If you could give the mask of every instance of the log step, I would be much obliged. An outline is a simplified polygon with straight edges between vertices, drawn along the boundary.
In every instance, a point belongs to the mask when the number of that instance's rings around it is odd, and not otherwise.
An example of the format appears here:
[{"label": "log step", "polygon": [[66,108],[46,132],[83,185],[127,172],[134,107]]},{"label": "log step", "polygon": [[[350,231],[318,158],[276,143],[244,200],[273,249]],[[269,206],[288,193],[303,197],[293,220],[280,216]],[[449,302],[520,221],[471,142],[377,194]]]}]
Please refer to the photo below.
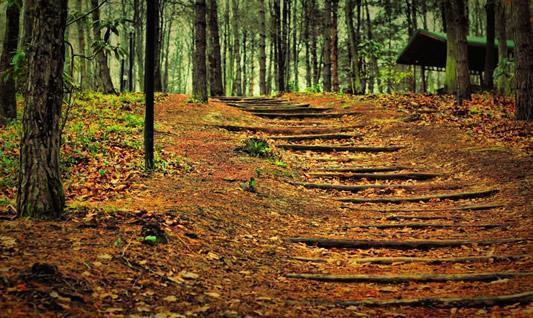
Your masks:
[{"label": "log step", "polygon": [[285,276],[289,278],[312,280],[326,282],[355,283],[371,283],[394,284],[417,282],[425,283],[430,282],[449,282],[453,281],[470,282],[476,281],[481,282],[486,282],[509,278],[525,277],[532,276],[533,272],[496,272],[492,273],[480,273],[458,274],[422,274],[400,275],[338,275],[316,274],[304,274],[290,273]]},{"label": "log step", "polygon": [[327,134],[312,134],[292,135],[270,136],[266,137],[267,139],[278,140],[287,140],[291,141],[306,140],[313,140],[317,139],[324,140],[332,140],[347,139],[360,137],[362,136],[358,134],[338,133],[329,133]]},{"label": "log step", "polygon": [[347,112],[345,113],[296,113],[290,114],[268,113],[262,113],[254,114],[257,116],[267,118],[291,119],[310,118],[338,118],[346,116],[351,116],[360,115],[360,112]]},{"label": "log step", "polygon": [[303,151],[328,152],[391,152],[398,151],[404,147],[396,146],[375,147],[371,146],[348,146],[326,145],[311,145],[289,144],[279,144],[276,148],[288,149],[286,150]]},{"label": "log step", "polygon": [[385,189],[398,188],[416,190],[426,190],[449,189],[456,189],[461,187],[460,185],[440,184],[418,184],[414,185],[408,184],[401,184],[397,185],[387,184],[376,184],[354,185],[331,184],[313,183],[294,182],[293,185],[299,186],[303,186],[304,188],[311,189],[334,190],[352,192],[357,192],[369,189]]},{"label": "log step", "polygon": [[326,178],[349,179],[356,179],[379,180],[427,180],[442,176],[441,174],[433,173],[390,173],[386,174],[378,173],[356,173],[322,172],[311,172],[306,175],[313,177]]},{"label": "log step", "polygon": [[248,126],[225,124],[212,126],[223,129],[230,131],[243,131],[260,132],[264,132],[272,134],[315,134],[338,133],[344,131],[350,131],[355,129],[364,127],[364,125],[345,126],[329,127],[304,126],[294,127],[279,127],[281,126],[273,127]]},{"label": "log step", "polygon": [[359,249],[378,248],[401,249],[423,249],[440,248],[459,247],[465,245],[490,245],[497,244],[514,243],[523,241],[527,241],[527,239],[517,239],[519,238],[507,239],[479,240],[412,240],[408,241],[386,240],[358,240],[340,239],[314,238],[296,237],[298,238],[289,238],[288,240],[293,243],[303,243],[307,245],[320,247],[323,248],[340,248]]},{"label": "log step", "polygon": [[248,105],[236,103],[228,103],[228,105],[234,107],[245,110],[268,110],[289,109],[296,109],[303,110],[307,109],[311,105],[307,104],[266,104]]},{"label": "log step", "polygon": [[499,255],[477,256],[460,257],[438,258],[412,257],[386,257],[364,258],[350,259],[351,262],[358,263],[366,263],[387,265],[401,263],[426,263],[430,264],[451,263],[461,263],[482,262],[505,261],[519,260],[526,258],[531,258],[533,254],[523,254],[519,255]]},{"label": "log step", "polygon": [[367,228],[386,229],[409,228],[415,229],[436,228],[455,228],[476,227],[488,229],[493,228],[505,226],[504,224],[449,224],[427,223],[405,223],[403,224],[366,224],[360,225],[342,226],[341,229],[358,228]]},{"label": "log step", "polygon": [[434,212],[455,211],[482,211],[495,209],[505,207],[505,205],[499,204],[485,204],[481,205],[472,205],[459,207],[455,207],[434,209],[358,209],[358,211],[366,212],[375,212],[390,213],[413,212],[426,212],[430,213]]},{"label": "log step", "polygon": [[350,166],[348,167],[327,167],[319,169],[319,171],[338,172],[361,173],[387,172],[411,169],[409,167],[401,166],[373,166],[375,167],[369,166]]},{"label": "log step", "polygon": [[305,114],[303,113],[308,114],[322,113],[330,110],[333,108],[297,108],[299,107],[294,108],[286,107],[287,108],[282,108],[256,109],[258,108],[252,109],[247,109],[249,108],[244,109],[242,109],[255,115],[260,114],[268,113],[285,114],[300,113]]},{"label": "log step", "polygon": [[371,299],[366,300],[346,301],[336,302],[335,304],[342,307],[357,306],[380,307],[405,306],[420,307],[418,306],[429,307],[449,308],[464,307],[482,307],[503,306],[517,304],[528,304],[533,302],[533,291],[528,291],[521,293],[508,295],[477,297],[445,297],[402,299],[381,300]]},{"label": "log step", "polygon": [[353,198],[349,197],[343,198],[336,199],[343,202],[356,203],[392,203],[397,204],[407,202],[426,202],[434,200],[459,200],[481,198],[492,196],[500,190],[494,189],[490,190],[479,191],[469,192],[465,192],[442,194],[424,196],[412,197],[401,197],[379,198]]}]

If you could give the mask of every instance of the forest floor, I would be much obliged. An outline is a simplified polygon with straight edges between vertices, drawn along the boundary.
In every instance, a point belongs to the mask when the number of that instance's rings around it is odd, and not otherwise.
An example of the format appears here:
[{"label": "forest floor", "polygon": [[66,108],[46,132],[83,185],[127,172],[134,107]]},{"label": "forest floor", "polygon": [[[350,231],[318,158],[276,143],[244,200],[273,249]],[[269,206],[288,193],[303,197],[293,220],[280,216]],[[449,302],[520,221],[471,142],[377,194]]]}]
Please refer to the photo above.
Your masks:
[{"label": "forest floor", "polygon": [[[157,170],[149,176],[142,171],[142,95],[115,97],[87,94],[77,97],[63,136],[64,178],[68,209],[65,220],[56,222],[15,219],[14,202],[20,124],[16,122],[0,129],[0,317],[112,316],[117,317],[435,317],[524,317],[533,315],[532,295],[533,277],[533,205],[533,145],[532,124],[512,121],[512,102],[480,94],[462,108],[454,107],[450,97],[403,95],[352,97],[347,96],[290,94],[280,97],[290,105],[308,103],[314,108],[330,108],[326,114],[346,113],[342,118],[320,117],[297,119],[278,114],[258,116],[214,99],[207,105],[189,104],[185,95],[159,96],[156,108]],[[495,273],[494,277],[437,281],[407,279],[380,283],[379,278],[417,274],[474,274]],[[449,301],[450,296],[468,301],[483,296],[522,295],[526,296],[501,305],[475,305]],[[377,152],[353,148],[335,152],[299,151],[287,149],[294,146],[345,146],[400,147]],[[400,300],[432,298],[414,305],[373,305],[357,302],[363,300]],[[332,248],[323,242],[305,242],[304,238],[348,239],[353,248]],[[412,243],[421,240],[445,242],[444,246],[395,247],[394,243]],[[248,151],[267,158],[256,157],[237,150],[247,138],[261,138],[269,142],[269,148],[256,141],[248,142]],[[279,135],[300,135],[304,134],[335,134],[309,140],[279,139]],[[312,189],[318,184],[353,186],[351,192],[327,189]],[[378,257],[409,257],[376,264],[368,259]],[[471,262],[442,260],[451,257],[481,257]],[[371,201],[384,198],[390,200],[413,199],[399,204]],[[455,200],[453,194],[471,192],[470,199]],[[351,275],[352,282],[332,282],[338,276]],[[426,197],[436,194],[452,195],[451,200]],[[440,259],[437,263],[413,257]],[[365,175],[365,169],[377,169]]]}]

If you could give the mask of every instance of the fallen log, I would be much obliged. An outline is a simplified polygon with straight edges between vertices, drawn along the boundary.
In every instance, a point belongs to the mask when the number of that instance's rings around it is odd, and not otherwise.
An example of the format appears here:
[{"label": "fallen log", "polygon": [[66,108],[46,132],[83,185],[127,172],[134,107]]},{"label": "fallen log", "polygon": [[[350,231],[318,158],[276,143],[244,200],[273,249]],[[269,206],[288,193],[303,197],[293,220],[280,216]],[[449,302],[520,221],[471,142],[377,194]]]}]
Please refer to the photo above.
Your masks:
[{"label": "fallen log", "polygon": [[396,146],[375,147],[371,146],[347,146],[325,145],[311,145],[289,144],[279,144],[276,148],[281,148],[289,150],[300,151],[330,152],[341,152],[345,151],[348,152],[391,152],[398,151],[404,147]]},{"label": "fallen log", "polygon": [[516,304],[530,304],[533,300],[533,291],[528,291],[522,293],[498,296],[474,297],[444,297],[426,298],[404,299],[379,300],[371,299],[367,300],[345,301],[334,303],[338,306],[346,307],[351,306],[385,307],[392,306],[412,306],[435,307],[443,308],[466,307],[483,307],[502,306]]},{"label": "fallen log", "polygon": [[325,140],[330,140],[347,139],[360,137],[362,136],[358,134],[338,133],[331,133],[327,134],[315,134],[293,135],[270,136],[268,136],[265,138],[275,140],[288,140],[292,141],[303,140],[312,140],[316,139]]},{"label": "fallen log", "polygon": [[298,238],[289,238],[288,240],[293,243],[303,243],[307,245],[315,246],[323,248],[379,248],[402,249],[425,249],[449,247],[459,247],[465,245],[488,245],[510,243],[514,243],[522,241],[526,241],[529,239],[522,239],[518,238],[508,239],[476,240],[411,240],[407,241],[389,240],[360,240],[340,239],[314,238],[296,237]]},{"label": "fallen log", "polygon": [[331,184],[311,183],[295,182],[291,184],[298,186],[302,186],[305,188],[311,189],[334,190],[352,192],[357,192],[362,191],[368,189],[384,189],[397,188],[417,190],[426,190],[447,189],[451,189],[460,188],[460,185],[440,184],[399,184],[401,185],[393,184],[376,184],[354,185]]},{"label": "fallen log", "polygon": [[369,166],[352,166],[350,167],[326,167],[318,170],[321,171],[342,172],[363,173],[384,172],[388,172],[411,169],[403,166],[373,166],[375,167]]},{"label": "fallen log", "polygon": [[505,255],[475,256],[461,257],[439,258],[410,257],[384,257],[366,258],[362,258],[350,259],[351,262],[358,263],[363,263],[380,264],[387,265],[399,263],[427,263],[431,264],[450,263],[459,263],[482,262],[504,261],[511,260],[517,260],[527,258],[531,258],[533,254],[522,254],[520,255]]},{"label": "fallen log", "polygon": [[459,228],[472,227],[487,228],[485,229],[505,226],[502,224],[450,224],[428,223],[405,223],[403,224],[368,224],[348,226],[342,226],[342,228],[370,228],[383,229],[406,228],[420,229],[425,228]]},{"label": "fallen log", "polygon": [[268,118],[292,119],[309,118],[337,118],[347,116],[351,116],[360,115],[360,112],[347,112],[345,113],[294,113],[290,114],[270,113],[259,113],[255,114],[256,116]]},{"label": "fallen log", "polygon": [[306,174],[312,177],[328,178],[349,179],[356,179],[379,180],[427,180],[442,176],[441,174],[433,173],[390,173],[386,174],[380,173],[354,173],[332,172],[312,172]]},{"label": "fallen log", "polygon": [[426,202],[434,200],[458,200],[479,198],[488,197],[495,194],[500,190],[494,189],[489,190],[468,192],[453,193],[432,195],[415,197],[408,197],[402,198],[398,197],[382,198],[338,198],[337,200],[344,202],[355,203],[392,203],[415,202]]},{"label": "fallen log", "polygon": [[371,283],[394,284],[413,282],[447,282],[456,281],[471,282],[475,281],[484,282],[508,278],[533,276],[533,272],[496,272],[492,273],[480,273],[458,274],[421,274],[399,275],[338,275],[316,274],[303,274],[291,273],[286,275],[286,277],[291,278],[313,280],[327,282],[354,283]]}]

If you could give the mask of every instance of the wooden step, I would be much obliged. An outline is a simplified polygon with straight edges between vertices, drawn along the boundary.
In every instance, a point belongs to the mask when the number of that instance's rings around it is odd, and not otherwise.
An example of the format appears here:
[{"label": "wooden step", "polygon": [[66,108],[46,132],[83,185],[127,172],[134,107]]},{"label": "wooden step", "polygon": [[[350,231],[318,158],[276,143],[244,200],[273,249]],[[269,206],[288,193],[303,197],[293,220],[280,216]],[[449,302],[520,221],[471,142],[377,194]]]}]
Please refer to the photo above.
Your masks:
[{"label": "wooden step", "polygon": [[293,108],[287,107],[283,107],[285,108],[270,108],[265,110],[261,109],[253,108],[255,109],[242,109],[253,114],[258,114],[271,113],[282,114],[305,113],[309,113],[313,114],[318,113],[322,113],[330,110],[333,108],[307,108],[297,107]]},{"label": "wooden step", "polygon": [[464,192],[432,195],[411,197],[396,197],[374,198],[353,198],[349,197],[343,198],[336,199],[343,202],[356,203],[395,203],[397,204],[407,202],[426,202],[434,200],[459,200],[480,198],[492,196],[500,191],[496,189],[491,189],[489,190],[480,191]]},{"label": "wooden step", "polygon": [[257,116],[267,118],[291,119],[312,118],[338,118],[346,116],[355,116],[361,114],[358,112],[347,112],[345,113],[296,113],[290,114],[268,113],[262,113],[254,114]]},{"label": "wooden step", "polygon": [[471,282],[475,281],[480,282],[487,282],[502,279],[533,276],[533,272],[495,272],[493,273],[479,273],[457,274],[414,274],[392,275],[339,275],[317,274],[301,274],[295,273],[287,274],[286,277],[291,278],[312,280],[326,282],[355,283],[372,283],[393,284],[397,284],[415,282],[421,283],[436,282],[455,282],[459,281],[464,282]]},{"label": "wooden step", "polygon": [[361,173],[387,172],[411,169],[409,167],[401,166],[344,166],[336,167],[329,167],[319,168],[318,171],[338,172]]},{"label": "wooden step", "polygon": [[317,134],[336,133],[345,131],[349,131],[364,127],[364,125],[342,126],[321,127],[311,126],[285,127],[287,126],[247,126],[228,124],[221,124],[212,126],[230,131],[240,131],[263,132],[273,134]]},{"label": "wooden step", "polygon": [[327,134],[313,134],[291,135],[269,136],[266,139],[279,140],[297,141],[302,140],[313,140],[317,139],[324,140],[333,140],[348,139],[361,137],[360,134],[336,133],[331,133]]},{"label": "wooden step", "polygon": [[288,240],[293,243],[303,243],[307,245],[320,247],[323,248],[337,248],[360,249],[380,248],[395,249],[424,249],[441,248],[460,247],[464,245],[491,245],[498,244],[515,243],[529,240],[520,238],[483,240],[409,240],[405,241],[395,240],[360,240],[340,239],[296,237],[298,238],[289,238]]},{"label": "wooden step", "polygon": [[427,180],[442,176],[441,174],[433,173],[385,173],[354,173],[332,172],[312,172],[306,174],[311,177],[322,178],[335,178],[343,180],[346,179],[356,179],[379,180]]},{"label": "wooden step", "polygon": [[280,144],[275,147],[289,150],[300,151],[328,152],[391,152],[398,151],[404,147],[398,146],[386,146],[382,147],[366,146],[348,146],[326,145],[313,145],[291,144]]},{"label": "wooden step", "polygon": [[463,187],[463,185],[451,184],[383,184],[374,184],[354,185],[332,184],[314,183],[294,182],[293,185],[300,186],[310,189],[333,190],[341,191],[354,192],[358,192],[363,191],[369,189],[393,189],[397,188],[422,191],[420,190],[448,190],[457,189]]},{"label": "wooden step", "polygon": [[533,302],[533,291],[528,291],[520,293],[507,295],[486,296],[476,297],[432,297],[426,298],[400,299],[380,300],[376,299],[343,301],[338,301],[333,304],[344,307],[358,307],[362,306],[375,307],[412,306],[410,307],[418,306],[428,308],[434,307],[443,308],[472,307],[484,307],[489,308],[495,306],[502,306],[518,304],[528,304]]}]

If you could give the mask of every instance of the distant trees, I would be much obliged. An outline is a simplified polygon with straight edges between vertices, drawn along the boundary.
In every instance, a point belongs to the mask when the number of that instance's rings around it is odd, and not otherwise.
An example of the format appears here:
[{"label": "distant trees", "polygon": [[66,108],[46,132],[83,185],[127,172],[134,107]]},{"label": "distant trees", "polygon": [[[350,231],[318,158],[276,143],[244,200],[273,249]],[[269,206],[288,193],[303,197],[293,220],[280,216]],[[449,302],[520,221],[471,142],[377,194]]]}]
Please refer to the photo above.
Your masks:
[{"label": "distant trees", "polygon": [[210,64],[209,72],[210,94],[212,96],[220,96],[224,95],[224,91],[222,81],[222,62],[220,46],[220,40],[218,22],[218,11],[217,0],[208,0],[208,13],[210,41],[209,58],[209,66]]},{"label": "distant trees", "polygon": [[530,11],[530,0],[512,0],[512,5],[513,19],[515,22],[515,44],[516,66],[516,119],[521,120],[533,120],[533,34]]},{"label": "distant trees", "polygon": [[25,100],[25,108],[23,120],[23,133],[20,152],[20,166],[18,186],[17,208],[19,216],[51,219],[56,219],[62,215],[65,202],[59,167],[60,137],[60,123],[64,84],[63,79],[63,73],[65,50],[64,37],[67,15],[67,0],[34,0],[29,9],[33,27],[31,38],[31,45],[27,48],[28,56],[28,88]]},{"label": "distant trees", "polygon": [[92,27],[95,44],[96,50],[97,72],[96,81],[98,90],[108,94],[115,93],[114,85],[113,84],[109,67],[108,62],[108,58],[106,52],[103,48],[104,48],[108,40],[109,34],[106,34],[106,37],[102,39],[101,34],[100,4],[99,0],[91,0],[92,12]]},{"label": "distant trees", "polygon": [[0,123],[2,122],[3,118],[12,119],[16,118],[17,113],[16,108],[16,97],[15,76],[11,62],[17,50],[17,46],[19,38],[19,28],[20,10],[21,2],[19,1],[12,0],[7,2],[6,9],[6,25],[3,43],[2,55],[0,57]]}]

